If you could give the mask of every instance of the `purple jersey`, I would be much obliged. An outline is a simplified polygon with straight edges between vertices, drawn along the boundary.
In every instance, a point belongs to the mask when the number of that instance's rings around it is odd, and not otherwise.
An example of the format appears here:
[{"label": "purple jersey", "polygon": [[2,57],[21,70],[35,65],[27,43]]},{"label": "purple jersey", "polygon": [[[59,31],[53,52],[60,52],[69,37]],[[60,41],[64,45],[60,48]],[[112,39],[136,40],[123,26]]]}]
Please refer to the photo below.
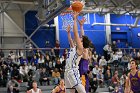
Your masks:
[{"label": "purple jersey", "polygon": [[130,78],[131,86],[131,90],[135,93],[140,93],[140,78],[138,76],[138,71],[134,74],[136,75],[132,75],[130,72]]},{"label": "purple jersey", "polygon": [[88,64],[89,64],[88,60],[81,58],[80,62],[79,63],[79,68],[80,76],[81,76],[87,73],[88,69]]},{"label": "purple jersey", "polygon": [[85,59],[81,58],[80,62],[79,63],[79,68],[80,76],[85,75],[86,83],[86,84],[85,88],[87,93],[88,93],[89,87],[89,80],[87,74],[87,73],[89,69],[88,67],[89,61]]}]

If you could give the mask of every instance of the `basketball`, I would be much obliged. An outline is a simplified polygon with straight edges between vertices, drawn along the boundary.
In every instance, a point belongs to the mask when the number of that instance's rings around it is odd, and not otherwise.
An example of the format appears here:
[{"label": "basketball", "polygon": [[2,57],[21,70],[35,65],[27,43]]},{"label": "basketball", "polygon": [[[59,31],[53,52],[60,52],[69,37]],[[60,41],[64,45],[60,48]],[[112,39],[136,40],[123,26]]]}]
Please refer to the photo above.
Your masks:
[{"label": "basketball", "polygon": [[81,12],[81,11],[83,8],[83,4],[79,1],[75,1],[71,6],[73,11],[80,12]]}]

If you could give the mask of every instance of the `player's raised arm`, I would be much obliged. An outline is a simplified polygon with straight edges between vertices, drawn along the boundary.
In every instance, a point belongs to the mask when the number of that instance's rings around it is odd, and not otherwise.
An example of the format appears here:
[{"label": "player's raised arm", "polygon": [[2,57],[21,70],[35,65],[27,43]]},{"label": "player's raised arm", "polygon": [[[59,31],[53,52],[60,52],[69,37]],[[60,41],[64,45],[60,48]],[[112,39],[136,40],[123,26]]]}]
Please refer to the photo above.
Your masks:
[{"label": "player's raised arm", "polygon": [[84,18],[81,19],[83,20],[78,20],[80,27],[80,31],[81,29],[80,34],[81,39],[83,35],[84,36],[85,35],[83,27],[84,22],[85,24],[86,19]]},{"label": "player's raised arm", "polygon": [[68,25],[67,30],[66,29],[68,36],[68,40],[71,48],[75,47],[74,46],[73,39],[72,41],[70,30],[71,29],[70,25]]},{"label": "player's raised arm", "polygon": [[73,33],[74,31],[74,37],[77,47],[77,52],[80,56],[82,54],[83,50],[83,46],[80,38],[78,32],[77,21],[77,17],[79,13],[75,12],[74,12],[73,16],[74,20]]}]

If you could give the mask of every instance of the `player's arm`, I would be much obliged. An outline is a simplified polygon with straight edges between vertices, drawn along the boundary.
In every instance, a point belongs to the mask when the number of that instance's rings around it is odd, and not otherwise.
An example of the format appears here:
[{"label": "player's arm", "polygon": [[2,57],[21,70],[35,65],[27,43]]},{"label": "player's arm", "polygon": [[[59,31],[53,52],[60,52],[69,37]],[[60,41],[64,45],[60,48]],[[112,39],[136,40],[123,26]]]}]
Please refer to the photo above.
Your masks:
[{"label": "player's arm", "polygon": [[84,17],[82,20],[78,20],[78,21],[80,25],[80,37],[83,38],[81,37],[85,35],[83,27],[84,22],[85,24],[86,19]]},{"label": "player's arm", "polygon": [[83,46],[80,38],[79,37],[77,23],[77,19],[78,13],[76,12],[75,11],[73,16],[74,18],[74,26],[73,27],[74,37],[77,47],[77,52],[80,56],[82,54],[83,50]]},{"label": "player's arm", "polygon": [[67,28],[68,40],[70,44],[70,48],[71,46],[73,49],[74,45],[73,40],[72,41],[70,30],[71,29],[70,26],[69,24]]},{"label": "player's arm", "polygon": [[124,93],[125,92],[126,93],[130,93],[130,88],[129,90],[130,86],[130,80],[129,76],[130,78],[130,73],[128,73],[128,78],[126,78],[125,89]]},{"label": "player's arm", "polygon": [[58,85],[57,87],[53,89],[51,93],[55,93],[59,91]]}]

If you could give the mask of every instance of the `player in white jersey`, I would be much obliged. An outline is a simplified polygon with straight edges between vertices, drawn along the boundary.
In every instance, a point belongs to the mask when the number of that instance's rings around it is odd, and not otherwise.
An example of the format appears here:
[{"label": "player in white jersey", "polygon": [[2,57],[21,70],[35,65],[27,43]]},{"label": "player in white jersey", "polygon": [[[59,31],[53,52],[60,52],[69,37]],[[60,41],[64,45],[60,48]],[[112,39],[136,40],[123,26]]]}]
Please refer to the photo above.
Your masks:
[{"label": "player in white jersey", "polygon": [[33,88],[26,92],[29,93],[42,93],[41,89],[37,88],[37,82],[35,80],[32,84],[32,86]]},{"label": "player in white jersey", "polygon": [[78,57],[82,57],[79,55],[82,55],[83,51],[83,44],[85,44],[84,41],[87,41],[85,40],[84,39],[82,44],[82,42],[78,34],[77,23],[77,19],[78,13],[76,12],[75,11],[73,15],[74,21],[74,25],[73,29],[74,37],[74,41],[76,42],[76,46],[75,47],[71,38],[70,32],[70,28],[69,26],[67,30],[68,32],[68,39],[71,47],[69,52],[67,56],[65,70],[65,79],[66,93],[75,93],[75,90],[71,88],[75,88],[78,92],[79,93],[86,93],[84,86],[81,83],[80,76],[78,68],[76,64],[77,61],[76,60],[80,58]]}]

